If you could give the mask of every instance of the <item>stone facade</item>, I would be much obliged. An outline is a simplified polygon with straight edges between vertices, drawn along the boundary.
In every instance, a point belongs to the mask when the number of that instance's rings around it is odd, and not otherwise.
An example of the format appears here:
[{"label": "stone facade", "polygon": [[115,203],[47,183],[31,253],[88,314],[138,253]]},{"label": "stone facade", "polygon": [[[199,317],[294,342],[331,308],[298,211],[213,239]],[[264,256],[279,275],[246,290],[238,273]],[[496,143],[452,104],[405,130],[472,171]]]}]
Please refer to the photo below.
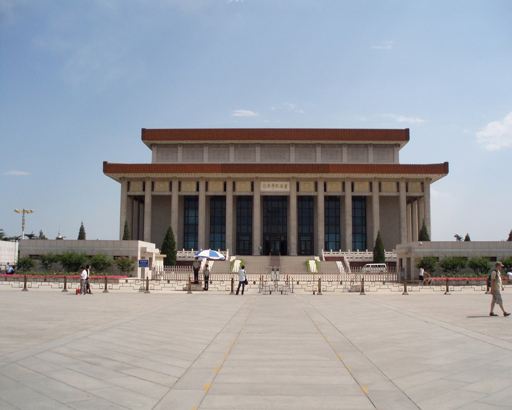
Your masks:
[{"label": "stone facade", "polygon": [[[194,237],[198,249],[214,247],[217,235],[231,254],[238,254],[246,240],[250,254],[258,255],[273,248],[267,233],[275,228],[268,219],[279,214],[287,220],[279,220],[283,232],[274,235],[280,253],[292,255],[308,253],[318,255],[326,247],[335,245],[346,251],[362,245],[371,250],[380,229],[386,249],[392,250],[399,244],[415,238],[424,219],[430,233],[430,184],[448,174],[448,164],[414,165],[399,165],[399,151],[408,141],[409,130],[147,130],[143,129],[143,140],[153,152],[151,164],[104,164],[104,173],[121,183],[120,236],[127,219],[133,239],[161,244],[167,228],[171,226],[175,234],[178,249],[191,247],[187,238]],[[222,223],[214,222],[222,214]],[[249,224],[242,218],[253,218]],[[279,208],[266,209],[275,205]]]}]

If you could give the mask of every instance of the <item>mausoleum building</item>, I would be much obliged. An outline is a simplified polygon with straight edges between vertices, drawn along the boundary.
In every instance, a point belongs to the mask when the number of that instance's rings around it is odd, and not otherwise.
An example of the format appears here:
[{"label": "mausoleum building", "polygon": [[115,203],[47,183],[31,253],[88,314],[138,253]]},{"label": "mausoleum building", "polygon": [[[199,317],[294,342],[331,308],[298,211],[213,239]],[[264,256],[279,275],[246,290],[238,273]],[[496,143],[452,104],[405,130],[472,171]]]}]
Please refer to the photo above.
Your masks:
[{"label": "mausoleum building", "polygon": [[142,141],[152,152],[152,162],[145,164],[103,163],[104,174],[121,183],[120,238],[127,220],[132,239],[161,244],[169,226],[173,227],[178,249],[222,249],[238,255],[255,255],[277,253],[284,255],[319,255],[323,250],[372,250],[379,230],[387,250],[393,250],[398,244],[417,240],[423,220],[431,233],[430,185],[448,174],[448,163],[432,164],[399,164],[399,152],[409,140],[409,129],[142,129]]}]

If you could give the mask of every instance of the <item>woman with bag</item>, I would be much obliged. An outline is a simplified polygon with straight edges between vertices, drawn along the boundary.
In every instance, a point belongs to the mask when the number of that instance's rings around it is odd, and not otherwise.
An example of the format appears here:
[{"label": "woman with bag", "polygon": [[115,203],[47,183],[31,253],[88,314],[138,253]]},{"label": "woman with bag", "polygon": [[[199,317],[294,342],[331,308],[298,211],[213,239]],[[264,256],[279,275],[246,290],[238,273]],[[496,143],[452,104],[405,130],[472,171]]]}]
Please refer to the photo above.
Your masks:
[{"label": "woman with bag", "polygon": [[239,277],[239,282],[236,294],[237,296],[239,293],[241,285],[242,287],[242,296],[244,293],[245,286],[247,282],[245,267],[243,264],[242,266],[238,273]]}]

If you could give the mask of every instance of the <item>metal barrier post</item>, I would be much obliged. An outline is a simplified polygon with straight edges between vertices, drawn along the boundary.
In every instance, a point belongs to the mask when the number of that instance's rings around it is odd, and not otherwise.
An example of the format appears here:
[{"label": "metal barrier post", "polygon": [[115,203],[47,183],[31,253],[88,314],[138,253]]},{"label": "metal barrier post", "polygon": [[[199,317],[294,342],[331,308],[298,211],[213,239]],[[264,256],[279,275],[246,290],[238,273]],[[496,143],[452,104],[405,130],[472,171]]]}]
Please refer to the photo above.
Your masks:
[{"label": "metal barrier post", "polygon": [[28,291],[27,286],[27,277],[25,273],[24,278],[24,289],[23,287],[22,291]]},{"label": "metal barrier post", "polygon": [[408,279],[404,278],[404,290],[402,294],[403,295],[408,295],[407,286],[407,280]]},{"label": "metal barrier post", "polygon": [[316,294],[321,295],[322,295],[321,286],[321,278],[319,278],[318,281],[318,293]]},{"label": "metal barrier post", "polygon": [[234,279],[232,276],[231,281],[231,290],[230,295],[234,295]]},{"label": "metal barrier post", "polygon": [[104,277],[104,291],[101,293],[109,293],[108,288],[108,280],[106,274]]},{"label": "metal barrier post", "polygon": [[188,289],[187,294],[192,294],[191,287],[191,281],[190,274],[189,272],[188,285]]},{"label": "metal barrier post", "polygon": [[448,277],[446,277],[446,290],[444,294],[447,295],[451,295],[450,291],[449,290],[449,286]]},{"label": "metal barrier post", "polygon": [[360,295],[366,295],[365,292],[364,277],[365,276],[362,276],[361,281],[361,286]]},{"label": "metal barrier post", "polygon": [[68,292],[67,287],[67,276],[64,276],[64,286],[62,292]]},{"label": "metal barrier post", "polygon": [[149,288],[149,277],[150,276],[146,277],[146,289],[144,293],[150,293]]}]

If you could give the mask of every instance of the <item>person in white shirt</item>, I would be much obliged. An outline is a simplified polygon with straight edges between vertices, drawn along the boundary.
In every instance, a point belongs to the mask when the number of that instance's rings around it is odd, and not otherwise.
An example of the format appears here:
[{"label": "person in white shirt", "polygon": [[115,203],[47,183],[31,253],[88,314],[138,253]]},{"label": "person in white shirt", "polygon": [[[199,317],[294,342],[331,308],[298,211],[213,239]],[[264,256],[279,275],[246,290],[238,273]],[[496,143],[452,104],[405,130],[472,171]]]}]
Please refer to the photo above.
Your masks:
[{"label": "person in white shirt", "polygon": [[242,287],[242,294],[243,296],[246,282],[246,274],[245,267],[243,264],[242,266],[238,273],[239,277],[239,282],[238,287],[236,293],[236,295],[238,295],[240,290],[240,287]]},{"label": "person in white shirt", "polygon": [[86,268],[84,268],[81,274],[80,287],[80,294],[85,295],[86,295],[86,282],[88,278],[88,273],[89,265],[87,265]]}]

